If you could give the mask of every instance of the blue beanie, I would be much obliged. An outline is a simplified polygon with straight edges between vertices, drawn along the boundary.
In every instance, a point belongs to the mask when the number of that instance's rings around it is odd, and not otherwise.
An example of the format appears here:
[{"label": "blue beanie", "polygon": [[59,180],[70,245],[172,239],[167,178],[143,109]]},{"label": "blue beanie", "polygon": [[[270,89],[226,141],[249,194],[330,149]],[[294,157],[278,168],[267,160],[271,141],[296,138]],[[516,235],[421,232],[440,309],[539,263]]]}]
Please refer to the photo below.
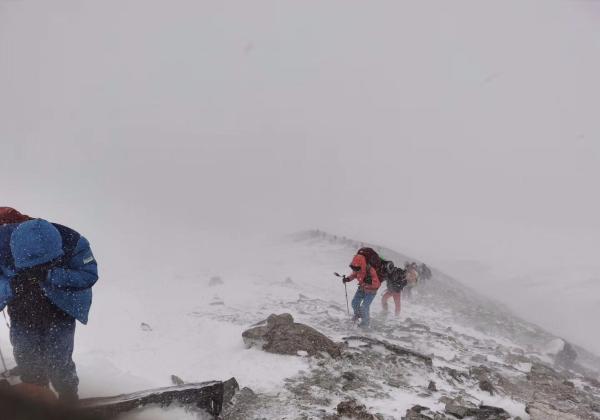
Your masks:
[{"label": "blue beanie", "polygon": [[41,219],[35,219],[21,224],[13,231],[11,238],[10,245],[16,269],[26,269],[47,263],[63,255],[62,242],[62,238],[58,230],[50,223]]}]

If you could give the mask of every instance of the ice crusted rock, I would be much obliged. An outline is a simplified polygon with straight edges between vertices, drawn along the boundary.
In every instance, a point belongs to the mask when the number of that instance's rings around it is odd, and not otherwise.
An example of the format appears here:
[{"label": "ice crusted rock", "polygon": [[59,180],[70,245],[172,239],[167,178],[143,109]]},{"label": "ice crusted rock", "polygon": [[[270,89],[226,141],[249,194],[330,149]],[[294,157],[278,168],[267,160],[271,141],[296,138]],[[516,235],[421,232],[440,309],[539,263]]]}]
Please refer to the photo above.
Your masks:
[{"label": "ice crusted rock", "polygon": [[433,362],[432,357],[398,345],[392,344],[384,340],[380,340],[369,337],[361,336],[351,336],[349,337],[344,337],[343,340],[347,343],[353,341],[357,341],[362,342],[369,346],[381,346],[386,350],[397,355],[402,356],[406,356],[415,358],[419,360],[428,366],[432,366]]},{"label": "ice crusted rock", "polygon": [[451,400],[447,402],[445,408],[445,412],[454,416],[460,419],[471,416],[475,416],[477,412],[478,408],[475,404],[464,400],[460,398],[456,398]]},{"label": "ice crusted rock", "polygon": [[417,405],[407,411],[405,416],[401,420],[448,420],[449,417],[439,413],[432,412],[429,408]]},{"label": "ice crusted rock", "polygon": [[310,356],[315,356],[323,353],[327,353],[332,357],[337,358],[341,356],[341,351],[340,346],[318,331],[311,327],[300,323],[296,323],[290,314],[285,313],[278,315],[272,314],[266,320],[243,332],[242,337],[245,343],[248,347],[257,346],[261,346],[263,350],[273,353],[289,355],[293,355],[304,354],[303,351]]},{"label": "ice crusted rock", "polygon": [[171,381],[174,385],[178,386],[183,385],[186,383],[178,376],[173,374],[172,376],[171,374]]},{"label": "ice crusted rock", "polygon": [[526,405],[526,411],[530,416],[530,420],[579,420],[582,418],[576,415],[556,410],[549,404],[538,402],[534,402]]},{"label": "ice crusted rock", "polygon": [[378,420],[381,418],[376,415],[369,413],[366,409],[365,405],[359,404],[355,399],[351,399],[340,402],[337,406],[336,409],[338,416],[328,417],[332,420],[334,419],[345,418],[360,420]]},{"label": "ice crusted rock", "polygon": [[459,398],[452,399],[446,402],[445,413],[460,419],[467,418],[474,418],[478,420],[508,420],[512,416],[502,408],[484,405],[477,406],[471,402],[463,400],[462,398],[458,397]]}]

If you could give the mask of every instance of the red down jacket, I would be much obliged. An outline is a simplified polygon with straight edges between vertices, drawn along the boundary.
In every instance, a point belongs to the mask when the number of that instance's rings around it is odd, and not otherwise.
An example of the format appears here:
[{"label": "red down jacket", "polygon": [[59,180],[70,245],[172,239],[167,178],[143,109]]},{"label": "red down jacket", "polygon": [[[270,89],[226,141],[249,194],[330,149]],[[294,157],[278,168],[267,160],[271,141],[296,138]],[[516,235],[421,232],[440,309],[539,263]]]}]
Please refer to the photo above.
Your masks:
[{"label": "red down jacket", "polygon": [[350,280],[358,279],[359,287],[363,288],[367,292],[375,292],[380,288],[381,283],[376,271],[373,267],[368,266],[365,257],[361,255],[355,255],[350,266],[360,267],[360,271],[354,271],[351,275],[347,277]]}]

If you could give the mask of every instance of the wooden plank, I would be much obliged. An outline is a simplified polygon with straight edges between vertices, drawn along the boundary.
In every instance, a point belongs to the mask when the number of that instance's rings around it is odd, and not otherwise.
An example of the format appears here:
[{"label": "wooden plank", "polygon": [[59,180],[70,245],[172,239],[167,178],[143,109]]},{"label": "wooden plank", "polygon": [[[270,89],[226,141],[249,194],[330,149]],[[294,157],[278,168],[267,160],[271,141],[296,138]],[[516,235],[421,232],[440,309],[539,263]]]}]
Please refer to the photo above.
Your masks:
[{"label": "wooden plank", "polygon": [[208,382],[196,383],[147,390],[130,394],[126,394],[110,397],[82,399],[80,403],[80,411],[104,417],[110,417],[148,405],[155,405],[166,407],[174,403],[188,405],[204,409],[214,416],[218,416],[222,410],[224,391],[224,383],[220,381],[212,381]]}]

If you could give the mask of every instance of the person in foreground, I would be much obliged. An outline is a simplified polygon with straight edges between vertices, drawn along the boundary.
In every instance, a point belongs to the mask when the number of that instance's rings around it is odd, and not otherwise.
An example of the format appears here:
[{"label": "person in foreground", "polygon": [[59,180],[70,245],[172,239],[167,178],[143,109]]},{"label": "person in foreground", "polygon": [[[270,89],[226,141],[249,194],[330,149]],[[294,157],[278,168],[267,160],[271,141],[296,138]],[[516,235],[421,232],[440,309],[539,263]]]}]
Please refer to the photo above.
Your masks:
[{"label": "person in foreground", "polygon": [[352,306],[354,313],[354,321],[361,320],[359,326],[363,328],[368,328],[370,321],[370,306],[376,295],[381,283],[376,270],[372,266],[368,265],[366,259],[363,255],[357,254],[354,257],[350,266],[353,272],[350,276],[344,277],[343,282],[346,283],[356,279],[359,283],[358,288],[352,301]]},{"label": "person in foreground", "polygon": [[67,227],[40,219],[35,219],[17,223],[11,223],[0,226],[0,310],[7,306],[11,322],[10,336],[24,391],[35,394],[52,384],[62,402],[73,403],[78,400],[78,387],[79,381],[72,358],[76,320],[86,325],[92,300],[92,287],[98,279],[97,263],[87,240],[77,232]]}]

